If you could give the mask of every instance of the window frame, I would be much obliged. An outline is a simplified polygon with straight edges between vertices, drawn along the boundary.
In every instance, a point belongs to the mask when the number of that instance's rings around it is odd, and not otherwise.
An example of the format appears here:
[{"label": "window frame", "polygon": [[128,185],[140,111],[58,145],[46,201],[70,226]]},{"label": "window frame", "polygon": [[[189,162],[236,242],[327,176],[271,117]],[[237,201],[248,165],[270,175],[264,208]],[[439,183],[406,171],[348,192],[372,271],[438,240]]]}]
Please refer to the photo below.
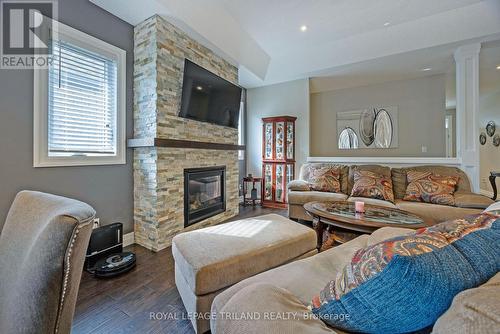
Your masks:
[{"label": "window frame", "polygon": [[[126,164],[126,55],[126,51],[108,43],[54,20],[53,26],[57,27],[54,34],[56,38],[65,40],[77,46],[101,55],[104,55],[116,61],[117,71],[117,78],[116,89],[117,93],[116,110],[116,155],[90,156],[81,155],[69,156],[49,156],[48,147],[48,109],[49,69],[37,68],[33,69],[34,75],[34,121],[33,126],[34,130],[33,143],[33,167],[89,166],[92,165],[109,165]],[[43,33],[51,34],[52,32],[48,30]]]}]

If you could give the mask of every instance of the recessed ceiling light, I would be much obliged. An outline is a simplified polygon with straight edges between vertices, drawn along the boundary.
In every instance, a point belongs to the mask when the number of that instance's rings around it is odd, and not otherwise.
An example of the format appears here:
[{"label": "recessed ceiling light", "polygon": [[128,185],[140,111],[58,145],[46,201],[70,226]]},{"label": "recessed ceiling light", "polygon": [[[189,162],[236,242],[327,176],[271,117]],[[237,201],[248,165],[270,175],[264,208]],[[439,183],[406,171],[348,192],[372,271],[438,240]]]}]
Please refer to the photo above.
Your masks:
[{"label": "recessed ceiling light", "polygon": [[302,25],[300,28],[301,31],[303,32],[307,31],[308,27],[306,25]]},{"label": "recessed ceiling light", "polygon": [[426,68],[422,68],[421,71],[428,71],[432,70],[432,68],[428,68],[430,67]]},{"label": "recessed ceiling light", "polygon": [[196,86],[196,88],[199,92],[200,91],[204,88],[201,86]]},{"label": "recessed ceiling light", "polygon": [[498,70],[500,70],[500,65],[499,65],[495,68]]},{"label": "recessed ceiling light", "polygon": [[383,25],[387,27],[388,26],[392,23],[388,22],[385,22]]}]

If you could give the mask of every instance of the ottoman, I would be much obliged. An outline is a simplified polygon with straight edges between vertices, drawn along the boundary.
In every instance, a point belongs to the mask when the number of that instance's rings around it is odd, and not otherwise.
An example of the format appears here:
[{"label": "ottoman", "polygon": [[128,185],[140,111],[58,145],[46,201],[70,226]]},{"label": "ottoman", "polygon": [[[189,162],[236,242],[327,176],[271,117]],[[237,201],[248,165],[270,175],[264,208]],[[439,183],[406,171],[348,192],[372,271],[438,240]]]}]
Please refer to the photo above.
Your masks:
[{"label": "ottoman", "polygon": [[314,230],[276,214],[270,214],[257,217],[249,218],[193,231],[182,233],[174,237],[172,243],[172,251],[175,263],[175,282],[189,316],[197,333],[202,333],[210,329],[210,312],[212,302],[216,295],[236,283],[246,278],[292,261],[311,256],[317,253],[316,246],[316,234]]}]

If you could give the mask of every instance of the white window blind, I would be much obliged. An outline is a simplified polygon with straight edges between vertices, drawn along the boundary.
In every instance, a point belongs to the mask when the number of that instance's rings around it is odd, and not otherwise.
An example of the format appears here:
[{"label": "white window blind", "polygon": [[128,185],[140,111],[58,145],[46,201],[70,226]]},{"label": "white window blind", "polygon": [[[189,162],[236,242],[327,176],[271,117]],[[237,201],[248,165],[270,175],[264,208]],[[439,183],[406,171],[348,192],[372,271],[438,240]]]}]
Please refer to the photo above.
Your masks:
[{"label": "white window blind", "polygon": [[117,150],[116,139],[117,126],[116,122],[117,104],[117,62],[61,40],[53,40],[52,44],[53,52],[53,62],[49,69],[48,124],[48,156],[87,155],[115,155]]}]

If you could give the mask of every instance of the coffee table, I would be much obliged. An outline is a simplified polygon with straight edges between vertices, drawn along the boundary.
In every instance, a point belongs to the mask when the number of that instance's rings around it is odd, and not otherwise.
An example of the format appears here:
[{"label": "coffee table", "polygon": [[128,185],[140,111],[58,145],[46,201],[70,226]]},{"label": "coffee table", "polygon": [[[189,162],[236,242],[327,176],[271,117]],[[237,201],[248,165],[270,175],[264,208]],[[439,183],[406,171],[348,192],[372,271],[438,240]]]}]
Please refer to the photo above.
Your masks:
[{"label": "coffee table", "polygon": [[317,247],[319,252],[323,243],[323,233],[326,226],[332,226],[333,228],[358,234],[370,234],[380,228],[389,226],[416,229],[427,227],[431,225],[422,218],[414,214],[402,210],[380,206],[365,204],[365,213],[356,213],[354,207],[354,202],[341,201],[323,202],[314,201],[306,203],[304,207],[307,213],[312,216],[317,223],[316,231],[317,233]]}]

